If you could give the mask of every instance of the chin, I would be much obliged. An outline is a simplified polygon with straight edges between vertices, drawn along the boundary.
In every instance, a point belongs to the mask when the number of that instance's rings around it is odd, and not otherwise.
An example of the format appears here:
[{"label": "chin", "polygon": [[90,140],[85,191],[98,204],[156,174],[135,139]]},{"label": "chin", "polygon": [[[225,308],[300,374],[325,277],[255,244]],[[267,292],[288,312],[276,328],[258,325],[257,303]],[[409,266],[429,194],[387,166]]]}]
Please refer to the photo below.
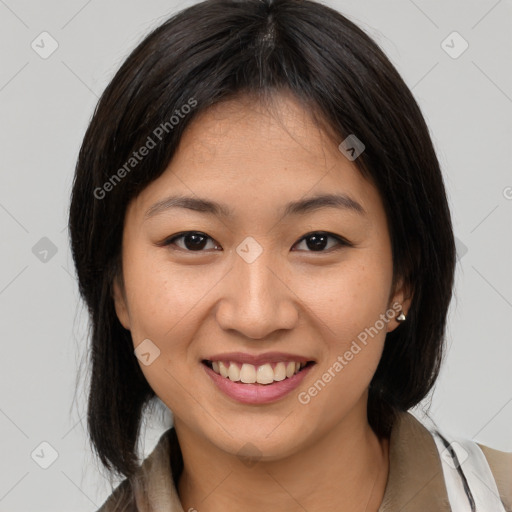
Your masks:
[{"label": "chin", "polygon": [[237,423],[230,423],[229,434],[222,427],[212,432],[203,432],[204,436],[219,449],[231,455],[239,457],[244,463],[248,461],[273,461],[283,459],[295,453],[306,444],[310,433],[304,428],[304,424],[291,421],[287,424],[286,415],[273,416],[266,421],[259,417],[257,422],[252,416]]}]

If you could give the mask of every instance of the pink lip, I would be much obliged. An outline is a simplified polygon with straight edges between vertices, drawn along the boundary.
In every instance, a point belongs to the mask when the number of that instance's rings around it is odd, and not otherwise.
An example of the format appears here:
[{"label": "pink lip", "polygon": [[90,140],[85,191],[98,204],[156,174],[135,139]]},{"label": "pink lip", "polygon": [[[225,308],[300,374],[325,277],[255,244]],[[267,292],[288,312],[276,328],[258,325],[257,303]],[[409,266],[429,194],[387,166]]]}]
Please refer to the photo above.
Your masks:
[{"label": "pink lip", "polygon": [[[221,391],[231,398],[239,402],[246,404],[265,404],[274,402],[284,397],[297,388],[302,381],[314,365],[304,367],[301,371],[289,378],[269,384],[246,384],[232,381],[228,378],[223,377],[204,364],[202,365],[207,374],[213,381]],[[219,359],[213,360],[223,360],[223,356]]]},{"label": "pink lip", "polygon": [[233,352],[229,353],[225,353],[213,355],[205,358],[210,361],[236,362],[241,364],[246,363],[256,366],[262,365],[266,363],[281,362],[287,362],[292,361],[301,363],[310,361],[313,359],[308,359],[302,356],[287,353],[277,352],[269,352],[257,355],[253,355],[240,352]]}]

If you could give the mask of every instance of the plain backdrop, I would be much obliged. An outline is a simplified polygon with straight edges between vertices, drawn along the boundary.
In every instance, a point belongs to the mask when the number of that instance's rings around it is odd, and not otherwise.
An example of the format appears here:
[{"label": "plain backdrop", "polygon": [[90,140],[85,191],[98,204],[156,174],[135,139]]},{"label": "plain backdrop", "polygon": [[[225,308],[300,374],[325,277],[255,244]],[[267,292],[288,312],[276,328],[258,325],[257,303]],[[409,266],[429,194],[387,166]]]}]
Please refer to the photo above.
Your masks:
[{"label": "plain backdrop", "polygon": [[[70,1],[0,0],[0,224],[1,228],[0,277],[1,356],[0,361],[0,511],[95,511],[112,491],[89,448],[85,431],[87,319],[79,300],[66,227],[70,188],[79,145],[98,98],[126,56],[149,30],[189,3],[158,0],[74,0]],[[435,392],[425,404],[439,427],[452,435],[466,437],[501,450],[512,451],[512,339],[509,326],[512,319],[512,164],[512,1],[333,0],[328,2],[373,36],[398,69],[413,92],[427,120],[441,162],[453,216],[458,252],[455,297],[451,306],[447,336],[448,352]],[[147,455],[168,425],[168,419],[149,418],[141,447]],[[423,418],[420,408],[413,413]]]}]

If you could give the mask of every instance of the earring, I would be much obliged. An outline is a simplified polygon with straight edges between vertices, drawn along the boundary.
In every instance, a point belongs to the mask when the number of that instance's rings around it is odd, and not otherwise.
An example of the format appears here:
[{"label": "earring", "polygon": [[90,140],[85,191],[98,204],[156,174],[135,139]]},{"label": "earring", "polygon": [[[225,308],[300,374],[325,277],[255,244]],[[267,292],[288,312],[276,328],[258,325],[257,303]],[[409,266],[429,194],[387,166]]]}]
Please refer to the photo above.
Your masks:
[{"label": "earring", "polygon": [[403,311],[402,309],[400,312],[400,313],[396,319],[399,322],[404,322],[406,320],[406,316]]}]

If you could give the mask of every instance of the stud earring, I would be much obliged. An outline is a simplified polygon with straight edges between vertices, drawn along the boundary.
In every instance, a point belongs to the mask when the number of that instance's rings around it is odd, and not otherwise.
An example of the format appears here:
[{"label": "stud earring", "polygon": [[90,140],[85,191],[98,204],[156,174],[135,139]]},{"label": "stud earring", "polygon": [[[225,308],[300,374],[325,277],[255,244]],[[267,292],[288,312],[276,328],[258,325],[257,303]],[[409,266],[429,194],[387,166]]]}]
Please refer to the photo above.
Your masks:
[{"label": "stud earring", "polygon": [[396,319],[399,322],[404,322],[406,320],[406,316],[403,311],[402,309],[400,312],[400,313]]}]

